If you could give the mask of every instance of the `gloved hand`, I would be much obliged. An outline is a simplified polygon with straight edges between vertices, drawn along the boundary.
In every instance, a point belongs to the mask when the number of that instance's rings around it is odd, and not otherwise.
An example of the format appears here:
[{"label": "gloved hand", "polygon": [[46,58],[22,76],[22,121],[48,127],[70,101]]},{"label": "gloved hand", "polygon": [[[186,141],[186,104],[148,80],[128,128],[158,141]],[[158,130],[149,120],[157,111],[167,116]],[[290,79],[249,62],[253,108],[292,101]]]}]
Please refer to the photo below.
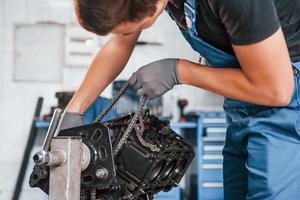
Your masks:
[{"label": "gloved hand", "polygon": [[180,84],[179,79],[177,65],[179,59],[164,59],[157,61],[153,62],[142,67],[135,72],[129,80],[129,82],[134,88],[139,96],[146,95],[149,99],[153,99],[157,97],[162,95],[175,86],[175,85]]},{"label": "gloved hand", "polygon": [[70,128],[83,125],[83,123],[82,119],[83,115],[82,113],[70,112],[64,111],[62,115],[56,130],[56,134],[57,133],[61,130]]}]

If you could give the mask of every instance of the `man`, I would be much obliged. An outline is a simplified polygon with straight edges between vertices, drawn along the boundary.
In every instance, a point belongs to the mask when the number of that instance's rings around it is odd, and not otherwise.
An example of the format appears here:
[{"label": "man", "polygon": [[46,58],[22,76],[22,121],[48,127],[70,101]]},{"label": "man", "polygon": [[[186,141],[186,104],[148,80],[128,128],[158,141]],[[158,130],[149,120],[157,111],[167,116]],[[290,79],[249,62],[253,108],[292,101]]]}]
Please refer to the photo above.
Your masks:
[{"label": "man", "polygon": [[232,200],[264,200],[271,199],[282,200],[286,199],[293,200],[299,199],[300,195],[300,94],[299,90],[300,48],[300,0],[169,0],[75,0],[75,10],[80,24],[86,29],[99,35],[113,33],[110,39],[94,59],[82,83],[67,108],[61,123],[61,129],[82,124],[80,113],[84,112],[87,108],[112,80],[122,71],[130,56],[141,31],[151,26],[159,15],[166,9],[171,16],[176,22],[185,38],[192,48],[206,58],[207,65],[202,65],[187,60],[177,59],[165,59],[154,62],[142,67],[130,78],[130,82],[140,95],[146,95],[151,99],[164,94],[176,84],[187,84],[196,86],[225,96],[224,109],[227,115],[228,127],[225,146],[223,151],[224,159],[224,183],[225,199]]}]

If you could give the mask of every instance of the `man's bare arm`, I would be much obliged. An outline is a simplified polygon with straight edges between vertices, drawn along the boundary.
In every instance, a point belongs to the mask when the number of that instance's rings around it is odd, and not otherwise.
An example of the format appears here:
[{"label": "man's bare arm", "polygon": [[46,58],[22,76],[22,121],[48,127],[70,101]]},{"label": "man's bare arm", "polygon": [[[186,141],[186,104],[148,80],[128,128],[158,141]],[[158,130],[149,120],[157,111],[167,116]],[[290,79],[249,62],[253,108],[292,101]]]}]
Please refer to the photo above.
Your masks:
[{"label": "man's bare arm", "polygon": [[71,112],[85,112],[86,110],[91,104],[102,92],[120,73],[126,65],[130,57],[135,46],[137,40],[141,32],[137,32],[129,35],[120,35],[112,34],[111,38],[106,44],[99,52],[94,59],[89,68],[83,80],[66,109],[66,111]]},{"label": "man's bare arm", "polygon": [[294,85],[291,63],[284,37],[281,28],[278,31],[268,38],[256,44],[240,46],[233,46],[242,68],[241,69],[227,68],[214,68],[193,63],[185,60],[181,60],[178,65],[180,80],[181,82],[203,88],[222,95],[228,97],[244,101],[263,105],[274,106],[283,106],[288,104],[292,96]]}]

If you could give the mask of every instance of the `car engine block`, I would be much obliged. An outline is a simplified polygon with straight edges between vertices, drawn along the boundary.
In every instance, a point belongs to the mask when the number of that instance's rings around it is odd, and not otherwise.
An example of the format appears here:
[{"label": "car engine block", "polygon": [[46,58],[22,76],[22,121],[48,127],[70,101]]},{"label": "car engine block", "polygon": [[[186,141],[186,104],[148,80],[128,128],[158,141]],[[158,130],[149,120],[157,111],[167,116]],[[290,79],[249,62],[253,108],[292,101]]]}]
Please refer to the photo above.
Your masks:
[{"label": "car engine block", "polygon": [[[168,121],[163,121],[150,114],[148,110],[143,110],[142,114],[137,121],[129,136],[118,153],[114,156],[114,149],[115,149],[134,114],[129,114],[125,116],[102,123],[98,122],[61,131],[58,136],[80,136],[83,142],[89,150],[91,155],[91,160],[88,167],[81,173],[81,200],[149,200],[154,198],[155,194],[161,191],[168,191],[173,187],[177,186],[190,164],[194,156],[194,152],[193,147],[186,142],[181,136],[177,134],[171,129]],[[44,165],[35,165],[30,178],[30,187],[40,187],[44,192],[48,193],[49,187],[49,168]]]}]

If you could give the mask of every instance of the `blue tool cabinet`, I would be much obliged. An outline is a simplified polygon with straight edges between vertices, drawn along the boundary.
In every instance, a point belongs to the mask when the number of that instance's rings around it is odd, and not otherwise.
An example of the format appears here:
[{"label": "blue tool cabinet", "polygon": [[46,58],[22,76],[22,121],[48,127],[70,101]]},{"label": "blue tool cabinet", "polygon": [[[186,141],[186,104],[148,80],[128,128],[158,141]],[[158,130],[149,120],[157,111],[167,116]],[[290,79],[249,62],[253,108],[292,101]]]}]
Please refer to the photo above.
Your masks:
[{"label": "blue tool cabinet", "polygon": [[158,193],[156,197],[155,196],[154,200],[180,200],[181,198],[181,189],[178,187],[176,187],[174,188],[168,192],[162,192]]},{"label": "blue tool cabinet", "polygon": [[198,145],[197,149],[198,165],[198,200],[219,200],[224,199],[223,194],[223,169],[222,164],[223,160],[222,151],[224,145],[226,132],[226,127],[227,127],[224,113],[207,113],[200,113],[198,120],[197,135]]},{"label": "blue tool cabinet", "polygon": [[179,133],[183,131],[188,129],[194,131],[189,131],[196,134],[196,138],[197,142],[195,160],[197,163],[195,168],[197,176],[197,194],[190,194],[190,199],[193,200],[197,199],[200,200],[220,200],[224,199],[223,194],[223,180],[222,163],[223,161],[222,150],[224,146],[226,130],[227,127],[225,118],[225,114],[222,112],[200,112],[197,114],[197,118],[196,122],[176,123],[172,124],[172,129]]}]

